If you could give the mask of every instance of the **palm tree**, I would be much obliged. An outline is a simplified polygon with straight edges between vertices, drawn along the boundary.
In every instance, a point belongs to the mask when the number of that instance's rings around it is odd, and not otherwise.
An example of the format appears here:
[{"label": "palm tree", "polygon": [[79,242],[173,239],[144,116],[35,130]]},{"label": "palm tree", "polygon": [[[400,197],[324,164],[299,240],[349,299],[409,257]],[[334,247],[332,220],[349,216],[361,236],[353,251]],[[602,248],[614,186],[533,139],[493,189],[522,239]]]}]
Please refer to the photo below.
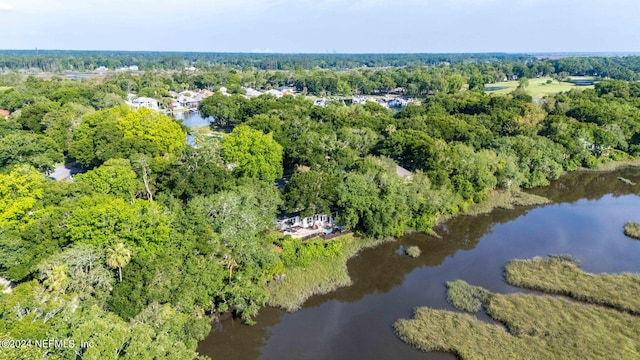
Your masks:
[{"label": "palm tree", "polygon": [[107,249],[107,256],[106,261],[108,266],[112,268],[117,268],[119,273],[119,277],[120,283],[122,280],[122,268],[130,262],[131,258],[131,251],[125,247],[124,243],[118,243],[112,248]]},{"label": "palm tree", "polygon": [[64,293],[68,283],[69,279],[67,273],[67,265],[56,265],[51,269],[46,272],[47,277],[43,283],[50,291]]}]

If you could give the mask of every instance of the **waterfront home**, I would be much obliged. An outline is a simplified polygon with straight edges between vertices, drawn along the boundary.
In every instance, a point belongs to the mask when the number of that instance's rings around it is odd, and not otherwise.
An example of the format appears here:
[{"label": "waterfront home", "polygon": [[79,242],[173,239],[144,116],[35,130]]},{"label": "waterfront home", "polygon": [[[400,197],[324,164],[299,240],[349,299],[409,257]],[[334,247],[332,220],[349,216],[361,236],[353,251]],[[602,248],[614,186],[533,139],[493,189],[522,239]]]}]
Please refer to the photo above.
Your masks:
[{"label": "waterfront home", "polygon": [[300,213],[286,214],[277,218],[276,222],[277,226],[277,230],[287,235],[290,235],[295,238],[300,238],[307,239],[316,236],[331,233],[336,226],[337,212],[327,214],[319,213],[309,217],[302,217]]},{"label": "waterfront home", "polygon": [[169,109],[173,112],[177,112],[185,110],[184,109],[183,105],[176,101],[174,101],[169,105]]},{"label": "waterfront home", "polygon": [[157,100],[151,98],[145,97],[140,97],[133,100],[134,101],[127,102],[128,104],[136,109],[145,108],[153,110],[159,110],[159,105]]}]

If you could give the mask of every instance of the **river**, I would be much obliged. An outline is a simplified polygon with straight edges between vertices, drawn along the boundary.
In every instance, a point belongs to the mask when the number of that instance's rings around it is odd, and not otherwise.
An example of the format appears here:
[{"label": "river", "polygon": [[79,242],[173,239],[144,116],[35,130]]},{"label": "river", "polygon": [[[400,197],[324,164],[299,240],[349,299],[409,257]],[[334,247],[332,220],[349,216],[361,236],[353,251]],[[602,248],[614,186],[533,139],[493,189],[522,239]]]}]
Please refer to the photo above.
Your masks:
[{"label": "river", "polygon": [[[454,310],[446,301],[445,281],[460,279],[486,288],[493,292],[508,293],[529,291],[507,285],[503,279],[503,267],[509,260],[554,254],[571,254],[581,262],[583,270],[591,272],[640,272],[640,241],[628,239],[623,233],[623,225],[628,221],[640,221],[640,177],[640,169],[631,168],[609,173],[571,173],[554,182],[550,186],[531,191],[552,200],[553,204],[537,207],[522,207],[511,210],[496,210],[486,215],[456,217],[434,230],[443,236],[439,239],[423,234],[406,235],[397,241],[366,250],[348,261],[349,272],[353,280],[352,286],[309,299],[300,311],[291,314],[272,308],[261,309],[255,326],[242,325],[239,320],[230,319],[214,325],[211,334],[199,344],[198,351],[217,360],[234,359],[455,359],[453,355],[442,353],[423,353],[400,341],[393,332],[392,325],[398,318],[411,318],[414,307],[427,306],[434,308]],[[401,246],[419,246],[423,255],[414,259],[398,253]],[[617,179],[620,175],[639,184],[634,186],[626,185]],[[487,315],[479,314],[480,319],[492,321]]]}]

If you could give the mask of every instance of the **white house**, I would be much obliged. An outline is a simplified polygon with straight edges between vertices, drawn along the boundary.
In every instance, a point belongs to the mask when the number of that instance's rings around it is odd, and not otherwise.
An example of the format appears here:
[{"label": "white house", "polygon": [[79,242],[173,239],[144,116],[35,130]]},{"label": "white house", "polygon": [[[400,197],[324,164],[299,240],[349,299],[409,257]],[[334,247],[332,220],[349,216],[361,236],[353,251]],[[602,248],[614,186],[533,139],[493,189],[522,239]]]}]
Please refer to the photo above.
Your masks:
[{"label": "white house", "polygon": [[397,108],[406,107],[411,101],[412,100],[407,100],[398,97],[388,102],[388,106]]},{"label": "white house", "polygon": [[361,96],[362,95],[358,96],[353,96],[352,99],[352,104],[360,104],[364,105],[366,103],[367,99],[365,96]]},{"label": "white house", "polygon": [[295,214],[290,214],[281,216],[277,220],[277,226],[278,230],[283,231],[299,228],[307,229],[309,228],[314,229],[318,229],[322,228],[327,229],[331,228],[335,223],[335,217],[337,217],[337,213],[326,215],[328,214],[316,214],[310,217],[301,217],[299,213]]},{"label": "white house", "polygon": [[314,102],[314,105],[317,106],[326,107],[326,99],[324,98],[320,99],[316,99]]},{"label": "white house", "polygon": [[172,111],[176,112],[184,110],[184,109],[183,105],[176,101],[174,101],[169,105],[169,109]]},{"label": "white house", "polygon": [[272,89],[265,91],[265,94],[271,95],[277,98],[279,98],[283,96],[283,93],[281,91],[273,89]]},{"label": "white house", "polygon": [[262,95],[263,93],[254,89],[248,87],[246,88],[242,88],[246,91],[245,96],[248,98],[256,97]]},{"label": "white house", "polygon": [[138,71],[139,69],[137,65],[132,65],[128,67],[128,70],[131,71]]},{"label": "white house", "polygon": [[141,108],[145,108],[153,110],[159,110],[159,105],[157,100],[150,98],[144,97],[140,97],[130,102],[128,102],[129,105],[137,109]]},{"label": "white house", "polygon": [[276,89],[282,93],[282,95],[295,95],[296,91],[296,89],[295,87],[285,86],[281,86]]}]

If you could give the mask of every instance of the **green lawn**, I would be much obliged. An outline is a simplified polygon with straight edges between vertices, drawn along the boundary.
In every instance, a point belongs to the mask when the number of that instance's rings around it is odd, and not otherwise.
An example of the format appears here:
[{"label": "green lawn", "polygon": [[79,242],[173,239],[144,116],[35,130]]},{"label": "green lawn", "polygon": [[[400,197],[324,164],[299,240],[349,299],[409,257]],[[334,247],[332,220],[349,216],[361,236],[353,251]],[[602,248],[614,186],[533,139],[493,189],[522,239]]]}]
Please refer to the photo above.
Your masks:
[{"label": "green lawn", "polygon": [[[561,92],[565,92],[575,88],[578,89],[582,89],[593,88],[593,86],[575,86],[574,84],[567,82],[559,82],[547,77],[539,78],[529,79],[529,85],[527,88],[528,93],[535,98],[541,98],[547,95],[552,95]],[[519,81],[507,81],[498,83],[486,84],[484,88],[501,87],[504,89],[489,91],[486,92],[500,94],[507,94],[513,91],[519,85]],[[572,77],[572,80],[587,79],[593,79],[586,77]],[[547,84],[548,79],[553,83]]]}]

